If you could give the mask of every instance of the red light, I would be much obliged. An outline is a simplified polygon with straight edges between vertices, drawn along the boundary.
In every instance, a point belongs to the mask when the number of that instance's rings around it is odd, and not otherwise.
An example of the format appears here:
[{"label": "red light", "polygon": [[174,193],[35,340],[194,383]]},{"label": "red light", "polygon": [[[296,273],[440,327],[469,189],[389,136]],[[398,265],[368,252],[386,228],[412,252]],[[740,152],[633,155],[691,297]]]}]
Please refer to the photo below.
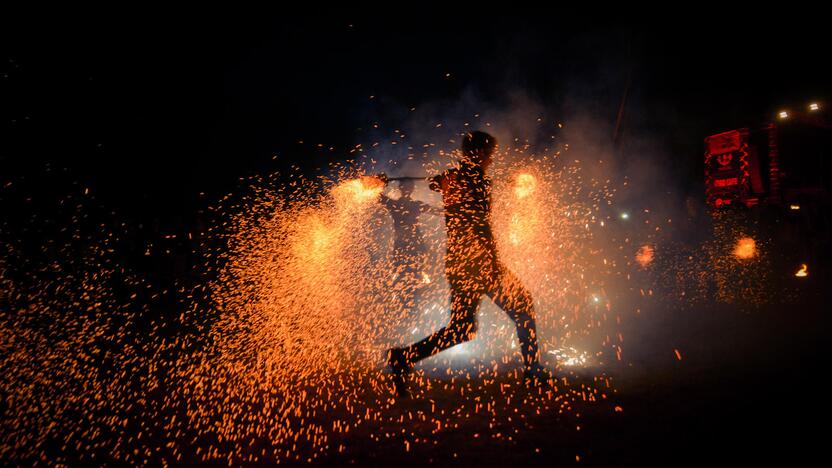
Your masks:
[{"label": "red light", "polygon": [[733,178],[719,179],[715,179],[714,182],[714,187],[723,187],[734,186],[738,184],[738,178],[734,177]]}]

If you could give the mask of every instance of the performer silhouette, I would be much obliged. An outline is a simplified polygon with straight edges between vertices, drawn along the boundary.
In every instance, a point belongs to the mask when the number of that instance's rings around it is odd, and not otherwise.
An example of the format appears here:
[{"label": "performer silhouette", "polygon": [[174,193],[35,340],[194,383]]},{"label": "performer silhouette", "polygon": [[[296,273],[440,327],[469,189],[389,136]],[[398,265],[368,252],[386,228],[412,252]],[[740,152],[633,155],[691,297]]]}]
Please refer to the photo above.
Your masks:
[{"label": "performer silhouette", "polygon": [[477,131],[466,135],[462,144],[462,158],[458,168],[452,169],[431,178],[431,188],[441,193],[445,209],[445,221],[447,236],[447,249],[445,259],[446,276],[451,290],[451,316],[448,325],[409,347],[389,349],[387,356],[397,395],[408,396],[407,377],[414,363],[474,338],[477,330],[476,314],[483,295],[487,295],[514,320],[523,359],[525,379],[538,383],[546,383],[551,377],[540,363],[532,296],[519,280],[499,259],[490,221],[491,213],[491,180],[486,174],[497,146],[496,139],[487,133]]}]

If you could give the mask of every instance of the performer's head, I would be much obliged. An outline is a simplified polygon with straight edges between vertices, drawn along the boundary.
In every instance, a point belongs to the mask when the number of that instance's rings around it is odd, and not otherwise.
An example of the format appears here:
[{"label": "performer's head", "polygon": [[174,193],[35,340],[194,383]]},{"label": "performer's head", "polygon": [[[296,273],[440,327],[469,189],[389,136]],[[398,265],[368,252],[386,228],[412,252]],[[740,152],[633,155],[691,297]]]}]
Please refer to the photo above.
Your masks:
[{"label": "performer's head", "polygon": [[498,144],[496,138],[487,133],[479,131],[474,131],[466,134],[463,140],[462,145],[463,161],[471,164],[480,166],[485,170],[491,163],[493,158],[493,154],[496,150]]},{"label": "performer's head", "polygon": [[415,186],[414,180],[410,179],[404,179],[399,181],[399,188],[402,198],[411,198],[414,188],[414,184]]}]

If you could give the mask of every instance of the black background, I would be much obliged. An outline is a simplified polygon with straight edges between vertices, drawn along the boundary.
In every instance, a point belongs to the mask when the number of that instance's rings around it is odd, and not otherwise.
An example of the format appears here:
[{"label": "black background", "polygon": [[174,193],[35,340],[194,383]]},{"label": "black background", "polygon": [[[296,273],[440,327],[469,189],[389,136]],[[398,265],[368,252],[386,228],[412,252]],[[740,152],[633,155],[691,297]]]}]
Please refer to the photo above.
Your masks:
[{"label": "black background", "polygon": [[[702,139],[706,134],[764,121],[783,106],[799,106],[823,96],[832,77],[822,45],[828,36],[808,15],[794,20],[772,16],[769,21],[752,20],[751,12],[703,14],[685,25],[676,18],[650,22],[633,16],[604,21],[554,10],[508,15],[483,8],[456,12],[402,14],[380,17],[365,11],[330,11],[314,15],[206,10],[83,11],[10,13],[3,19],[2,108],[0,158],[3,179],[36,174],[48,162],[52,168],[67,168],[72,177],[114,206],[142,217],[191,210],[200,191],[215,196],[234,188],[240,177],[297,164],[310,170],[326,161],[349,157],[345,149],[363,140],[358,132],[386,101],[412,107],[428,101],[455,99],[471,88],[486,102],[500,102],[507,88],[522,89],[553,113],[567,118],[582,109],[613,125],[629,73],[632,80],[621,136],[650,134],[672,155],[683,191],[700,183]],[[316,143],[335,149],[320,155]]]}]

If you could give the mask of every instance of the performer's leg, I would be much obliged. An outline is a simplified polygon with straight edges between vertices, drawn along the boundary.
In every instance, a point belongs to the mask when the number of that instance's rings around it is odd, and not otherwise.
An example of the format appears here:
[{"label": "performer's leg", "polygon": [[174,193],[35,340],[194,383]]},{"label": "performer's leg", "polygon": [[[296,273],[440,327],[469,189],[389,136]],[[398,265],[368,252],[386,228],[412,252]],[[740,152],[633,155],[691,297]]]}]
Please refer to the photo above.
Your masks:
[{"label": "performer's leg", "polygon": [[451,285],[451,316],[448,325],[437,331],[420,341],[404,349],[404,354],[410,363],[414,363],[454,346],[473,339],[477,330],[476,313],[478,309],[482,292],[481,288],[457,286]]},{"label": "performer's leg", "polygon": [[487,293],[497,306],[504,310],[514,322],[521,348],[524,365],[527,369],[537,365],[540,357],[535,323],[533,301],[531,294],[514,274],[509,270],[501,266],[497,274],[489,286]]}]

